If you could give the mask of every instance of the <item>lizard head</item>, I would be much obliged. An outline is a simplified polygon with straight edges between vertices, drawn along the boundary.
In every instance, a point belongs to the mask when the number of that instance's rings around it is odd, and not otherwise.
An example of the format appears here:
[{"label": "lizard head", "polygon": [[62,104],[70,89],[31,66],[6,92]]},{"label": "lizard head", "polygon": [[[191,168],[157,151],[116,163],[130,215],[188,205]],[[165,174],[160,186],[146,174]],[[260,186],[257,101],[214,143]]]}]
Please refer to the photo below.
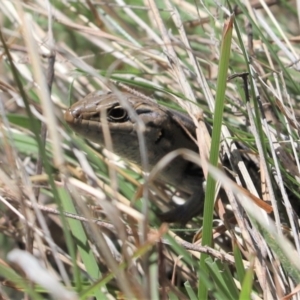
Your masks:
[{"label": "lizard head", "polygon": [[120,98],[118,94],[109,93],[100,95],[98,93],[89,95],[80,101],[72,105],[65,113],[64,117],[66,121],[73,130],[89,140],[105,147],[105,131],[109,131],[113,144],[113,149],[115,153],[132,162],[140,164],[139,145],[138,133],[144,134],[144,137],[148,151],[149,164],[153,165],[170,150],[172,142],[166,135],[169,133],[170,119],[168,112],[154,102],[128,93],[120,93]]}]

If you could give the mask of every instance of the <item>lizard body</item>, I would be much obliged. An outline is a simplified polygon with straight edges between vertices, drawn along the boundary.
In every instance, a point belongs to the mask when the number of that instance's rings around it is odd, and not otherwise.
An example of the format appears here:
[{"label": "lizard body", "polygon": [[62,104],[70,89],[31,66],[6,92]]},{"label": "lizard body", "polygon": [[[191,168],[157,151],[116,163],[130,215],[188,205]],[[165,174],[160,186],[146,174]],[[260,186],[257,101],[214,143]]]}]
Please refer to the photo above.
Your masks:
[{"label": "lizard body", "polygon": [[[89,95],[80,101],[71,106],[65,113],[65,119],[72,129],[86,138],[91,141],[99,144],[105,147],[103,132],[103,127],[106,125],[101,123],[101,114],[104,113],[113,143],[113,149],[115,153],[129,161],[141,166],[141,160],[137,135],[137,125],[132,115],[120,103],[118,95],[111,93],[100,95],[96,93]],[[195,127],[192,121],[187,115],[171,110],[159,105],[153,101],[149,100],[127,93],[120,93],[121,97],[128,102],[137,115],[144,123],[146,129],[144,133],[147,150],[149,166],[151,168],[163,157],[168,153],[179,148],[186,148],[198,153],[198,147],[192,139],[195,135]],[[203,189],[202,185],[204,180],[203,173],[201,168],[185,160],[181,157],[177,157],[174,161],[161,171],[158,179],[166,183],[173,185],[179,190],[190,195],[190,197],[185,203],[167,212],[160,215],[161,221],[185,223],[202,211],[203,207]]]}]

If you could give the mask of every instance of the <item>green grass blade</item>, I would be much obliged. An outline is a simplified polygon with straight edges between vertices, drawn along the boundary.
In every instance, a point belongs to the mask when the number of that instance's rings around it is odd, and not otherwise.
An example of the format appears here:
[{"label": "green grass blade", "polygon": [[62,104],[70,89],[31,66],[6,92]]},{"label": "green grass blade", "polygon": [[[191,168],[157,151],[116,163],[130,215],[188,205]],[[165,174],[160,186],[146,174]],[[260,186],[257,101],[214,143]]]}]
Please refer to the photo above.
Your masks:
[{"label": "green grass blade", "polygon": [[[214,116],[212,138],[210,153],[210,158],[209,160],[211,164],[217,166],[219,154],[219,147],[221,135],[221,129],[223,118],[223,114],[225,98],[225,93],[230,54],[234,16],[232,16],[224,26],[221,47],[218,76]],[[208,175],[205,196],[204,213],[202,245],[207,245],[211,246],[212,240],[212,226],[214,202],[216,182],[212,176]],[[200,280],[198,295],[199,299],[207,299],[207,290]],[[205,273],[206,269],[205,261],[208,255],[202,254],[200,262],[200,271]]]}]

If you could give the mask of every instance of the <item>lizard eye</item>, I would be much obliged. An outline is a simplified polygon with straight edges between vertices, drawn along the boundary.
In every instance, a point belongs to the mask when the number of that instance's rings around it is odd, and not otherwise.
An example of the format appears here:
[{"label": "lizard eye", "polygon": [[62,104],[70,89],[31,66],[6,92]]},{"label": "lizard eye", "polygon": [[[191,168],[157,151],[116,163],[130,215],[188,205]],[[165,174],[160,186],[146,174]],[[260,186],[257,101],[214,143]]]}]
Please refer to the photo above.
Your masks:
[{"label": "lizard eye", "polygon": [[118,122],[124,122],[128,120],[128,114],[126,110],[120,106],[118,104],[107,111],[107,116],[109,121]]}]

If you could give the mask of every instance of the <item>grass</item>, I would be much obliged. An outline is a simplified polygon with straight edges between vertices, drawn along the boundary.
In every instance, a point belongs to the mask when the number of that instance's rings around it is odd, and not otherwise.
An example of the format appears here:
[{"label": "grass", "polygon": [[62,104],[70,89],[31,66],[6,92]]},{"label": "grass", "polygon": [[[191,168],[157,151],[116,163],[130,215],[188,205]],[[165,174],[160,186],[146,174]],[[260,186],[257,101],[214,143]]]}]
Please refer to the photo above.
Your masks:
[{"label": "grass", "polygon": [[[32,0],[25,2],[2,1],[1,54],[2,58],[0,144],[1,255],[2,299],[21,299],[25,296],[41,300],[49,294],[62,299],[196,299],[273,299],[288,296],[296,300],[300,295],[297,287],[300,276],[299,253],[300,249],[298,224],[299,203],[299,103],[299,49],[297,41],[298,12],[294,3],[283,1],[277,4],[266,2],[244,4],[237,0],[228,4],[209,1],[199,4],[192,1],[90,1],[50,2]],[[185,226],[161,224],[155,213],[158,208],[170,206],[166,200],[174,188],[159,184],[148,191],[143,173],[135,166],[111,155],[105,150],[74,134],[63,120],[63,110],[93,91],[110,89],[124,91],[135,90],[153,98],[163,105],[189,114],[197,126],[197,139],[201,156],[183,152],[186,157],[201,164],[207,180],[204,215],[193,219]],[[33,253],[43,267],[28,260],[27,253]],[[11,251],[15,248],[24,249],[13,256]],[[223,188],[218,197],[216,192],[221,184]],[[207,124],[212,125],[212,132],[207,131]],[[53,281],[47,275],[56,275]]]}]

